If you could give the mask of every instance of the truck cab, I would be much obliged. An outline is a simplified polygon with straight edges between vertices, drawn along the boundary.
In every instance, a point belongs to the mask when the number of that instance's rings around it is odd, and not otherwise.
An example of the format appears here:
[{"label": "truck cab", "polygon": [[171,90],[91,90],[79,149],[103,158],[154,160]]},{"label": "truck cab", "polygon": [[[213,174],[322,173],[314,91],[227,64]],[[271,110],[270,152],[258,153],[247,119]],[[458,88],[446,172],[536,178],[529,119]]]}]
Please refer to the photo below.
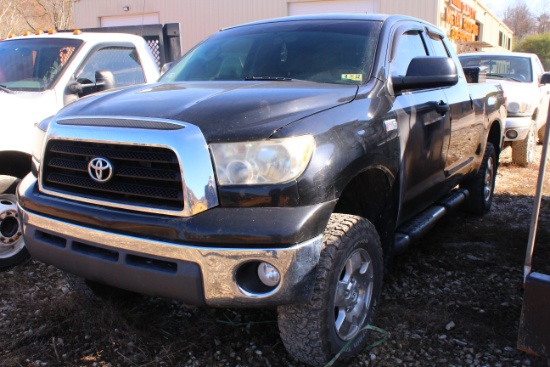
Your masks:
[{"label": "truck cab", "polygon": [[156,81],[159,76],[159,67],[146,41],[140,36],[118,33],[98,33],[74,31],[72,32],[49,32],[10,38],[0,42],[0,101],[2,117],[0,125],[0,239],[0,270],[8,269],[27,257],[19,221],[16,213],[14,189],[16,181],[31,171],[31,158],[33,129],[40,121],[54,114],[65,106],[86,96],[100,91]]}]

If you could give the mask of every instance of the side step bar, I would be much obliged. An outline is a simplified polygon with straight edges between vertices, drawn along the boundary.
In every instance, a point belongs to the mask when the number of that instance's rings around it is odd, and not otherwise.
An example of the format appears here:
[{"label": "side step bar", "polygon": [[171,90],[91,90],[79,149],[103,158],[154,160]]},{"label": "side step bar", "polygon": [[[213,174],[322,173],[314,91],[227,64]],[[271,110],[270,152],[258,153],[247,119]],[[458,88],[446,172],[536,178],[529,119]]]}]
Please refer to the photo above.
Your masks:
[{"label": "side step bar", "polygon": [[396,231],[395,240],[395,252],[398,254],[402,252],[411,244],[427,233],[431,229],[435,226],[435,223],[445,215],[463,203],[470,193],[465,189],[458,189],[453,191],[417,216],[408,222],[399,227]]}]

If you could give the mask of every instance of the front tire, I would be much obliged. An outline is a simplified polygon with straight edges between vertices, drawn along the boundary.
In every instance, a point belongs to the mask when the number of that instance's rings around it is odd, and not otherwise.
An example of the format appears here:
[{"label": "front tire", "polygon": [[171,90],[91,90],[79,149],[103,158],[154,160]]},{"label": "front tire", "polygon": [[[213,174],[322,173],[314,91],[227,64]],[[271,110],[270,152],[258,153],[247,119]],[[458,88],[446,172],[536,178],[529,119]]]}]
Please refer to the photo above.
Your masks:
[{"label": "front tire", "polygon": [[531,126],[527,135],[525,139],[521,141],[514,141],[512,144],[512,162],[522,167],[525,167],[534,161],[537,138],[535,128],[534,122],[532,122]]},{"label": "front tire", "polygon": [[26,248],[22,233],[22,226],[21,219],[18,213],[15,192],[17,185],[20,180],[14,177],[8,176],[0,176],[0,271],[6,271],[28,259],[30,256]]},{"label": "front tire", "polygon": [[461,186],[469,191],[469,195],[465,203],[465,210],[476,215],[482,215],[489,211],[492,205],[495,183],[497,168],[497,162],[495,149],[492,143],[488,142],[487,143],[481,166],[478,172],[475,176],[464,183]]},{"label": "front tire", "polygon": [[367,220],[357,216],[333,213],[325,230],[321,255],[318,266],[313,296],[309,303],[278,307],[278,323],[281,337],[288,352],[297,360],[313,366],[322,366],[341,350],[348,341],[354,340],[340,356],[341,361],[352,358],[363,350],[367,342],[367,332],[364,328],[372,322],[379,298],[381,289],[383,269],[383,258],[379,237],[373,225]]}]

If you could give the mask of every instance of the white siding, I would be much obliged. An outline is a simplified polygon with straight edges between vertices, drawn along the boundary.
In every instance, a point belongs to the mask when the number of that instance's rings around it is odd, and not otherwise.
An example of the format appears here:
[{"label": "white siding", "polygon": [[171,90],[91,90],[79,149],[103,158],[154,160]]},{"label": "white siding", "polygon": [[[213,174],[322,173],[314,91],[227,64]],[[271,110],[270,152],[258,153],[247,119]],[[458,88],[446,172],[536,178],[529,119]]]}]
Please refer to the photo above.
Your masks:
[{"label": "white siding", "polygon": [[[75,27],[79,28],[100,27],[102,19],[108,21],[132,22],[142,17],[147,20],[150,14],[158,14],[159,23],[180,23],[182,52],[187,51],[198,42],[222,28],[253,21],[270,18],[281,17],[292,14],[336,12],[378,12],[388,14],[404,14],[423,19],[440,27],[450,34],[451,26],[444,22],[444,10],[451,0],[77,0],[74,4]],[[477,20],[483,24],[483,40],[498,47],[500,30],[510,39],[512,32],[478,0],[462,0],[477,8]],[[127,5],[128,11],[123,10]]]},{"label": "white siding", "polygon": [[288,15],[320,14],[321,13],[378,13],[378,1],[374,0],[358,0],[338,1],[332,0],[334,1],[307,1],[293,2],[288,4]]}]

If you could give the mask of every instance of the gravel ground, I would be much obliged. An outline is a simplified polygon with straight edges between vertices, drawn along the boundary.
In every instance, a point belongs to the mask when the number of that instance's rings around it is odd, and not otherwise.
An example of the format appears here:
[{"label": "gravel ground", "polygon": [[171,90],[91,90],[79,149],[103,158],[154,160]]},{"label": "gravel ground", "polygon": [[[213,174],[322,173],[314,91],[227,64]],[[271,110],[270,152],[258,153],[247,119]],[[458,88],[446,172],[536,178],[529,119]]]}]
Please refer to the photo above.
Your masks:
[{"label": "gravel ground", "polygon": [[[493,210],[483,218],[472,218],[458,211],[444,218],[431,233],[395,261],[394,269],[385,277],[382,298],[375,325],[387,332],[388,338],[386,342],[363,353],[347,365],[354,366],[507,366],[546,367],[548,362],[516,350],[517,331],[522,303],[522,272],[538,169],[536,165],[522,169],[509,163],[509,150],[502,153]],[[301,366],[288,356],[278,336],[275,310],[250,310],[191,308],[169,300],[145,297],[118,302],[99,302],[83,298],[69,289],[62,275],[57,269],[32,260],[10,271],[0,274],[0,366]],[[535,270],[550,273],[550,236],[548,232],[550,217],[550,189],[547,178],[535,255]],[[383,334],[373,332],[371,337],[374,344]]]}]

